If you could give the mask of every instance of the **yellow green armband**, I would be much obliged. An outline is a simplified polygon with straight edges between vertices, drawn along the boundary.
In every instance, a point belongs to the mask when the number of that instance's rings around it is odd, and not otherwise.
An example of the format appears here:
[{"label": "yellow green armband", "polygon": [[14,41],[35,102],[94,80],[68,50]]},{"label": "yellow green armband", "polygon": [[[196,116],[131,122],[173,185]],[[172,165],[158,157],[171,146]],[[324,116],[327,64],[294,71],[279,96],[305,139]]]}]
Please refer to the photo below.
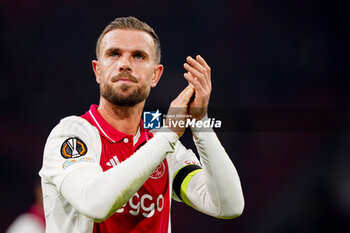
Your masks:
[{"label": "yellow green armband", "polygon": [[199,165],[195,165],[191,164],[192,165],[187,165],[183,167],[175,174],[174,179],[173,185],[173,189],[175,193],[178,197],[179,198],[188,205],[192,206],[189,201],[187,195],[187,188],[192,177],[199,172],[203,170],[202,169]]}]

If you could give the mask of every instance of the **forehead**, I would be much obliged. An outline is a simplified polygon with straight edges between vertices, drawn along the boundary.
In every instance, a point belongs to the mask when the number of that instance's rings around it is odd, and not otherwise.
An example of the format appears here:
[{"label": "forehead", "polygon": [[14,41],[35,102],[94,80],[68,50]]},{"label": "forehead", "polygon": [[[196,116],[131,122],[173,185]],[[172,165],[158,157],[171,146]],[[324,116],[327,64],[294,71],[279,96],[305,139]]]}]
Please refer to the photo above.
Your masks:
[{"label": "forehead", "polygon": [[112,47],[114,48],[118,48],[124,50],[143,50],[150,53],[151,51],[154,47],[154,41],[152,37],[148,33],[143,31],[133,30],[116,29],[111,31],[106,34],[101,42],[101,50],[102,52],[107,49]]}]

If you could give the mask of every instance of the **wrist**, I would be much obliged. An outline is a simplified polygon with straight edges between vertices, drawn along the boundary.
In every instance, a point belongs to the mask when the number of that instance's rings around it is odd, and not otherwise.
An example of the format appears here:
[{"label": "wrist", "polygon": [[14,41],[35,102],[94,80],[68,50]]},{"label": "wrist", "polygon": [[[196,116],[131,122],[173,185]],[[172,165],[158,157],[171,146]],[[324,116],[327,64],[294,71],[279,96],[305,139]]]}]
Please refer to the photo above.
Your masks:
[{"label": "wrist", "polygon": [[202,118],[198,120],[196,118],[195,124],[191,124],[190,126],[192,133],[203,132],[211,132],[213,131],[211,125],[207,122],[210,121],[210,120],[207,114],[205,114]]}]

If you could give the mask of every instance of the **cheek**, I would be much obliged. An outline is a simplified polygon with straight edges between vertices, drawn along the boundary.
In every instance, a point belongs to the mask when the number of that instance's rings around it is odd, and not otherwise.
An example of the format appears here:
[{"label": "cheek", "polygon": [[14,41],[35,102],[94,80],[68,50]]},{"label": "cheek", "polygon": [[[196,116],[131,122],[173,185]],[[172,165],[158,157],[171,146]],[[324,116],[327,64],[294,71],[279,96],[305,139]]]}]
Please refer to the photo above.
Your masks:
[{"label": "cheek", "polygon": [[145,75],[144,79],[145,77],[146,81],[150,83],[150,81],[151,83],[154,76],[154,67],[149,65],[144,67],[143,68],[143,74]]},{"label": "cheek", "polygon": [[110,69],[107,69],[109,68],[105,66],[101,66],[99,74],[99,80],[97,80],[99,84],[106,83],[109,78],[109,76],[110,78],[112,74],[110,74]]},{"label": "cheek", "polygon": [[147,74],[146,81],[149,86],[153,85],[152,84],[152,81],[154,77],[154,75],[153,71],[148,71]]},{"label": "cheek", "polygon": [[112,72],[114,70],[113,67],[117,65],[115,64],[111,61],[104,61],[103,63],[102,61],[101,68],[101,73],[108,74]]}]

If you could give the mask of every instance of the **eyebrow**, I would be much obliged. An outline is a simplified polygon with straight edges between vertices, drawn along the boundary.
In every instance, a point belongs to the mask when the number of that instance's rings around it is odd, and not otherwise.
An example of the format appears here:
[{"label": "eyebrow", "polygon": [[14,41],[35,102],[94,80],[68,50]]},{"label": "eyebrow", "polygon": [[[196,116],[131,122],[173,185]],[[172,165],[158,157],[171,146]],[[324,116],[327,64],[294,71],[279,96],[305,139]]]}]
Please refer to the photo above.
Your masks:
[{"label": "eyebrow", "polygon": [[136,50],[132,52],[132,55],[137,55],[137,54],[141,55],[146,58],[150,57],[149,56],[148,53],[142,50]]},{"label": "eyebrow", "polygon": [[121,51],[121,49],[114,47],[107,49],[104,54],[107,55],[111,53],[111,52],[115,52],[120,53]]}]

